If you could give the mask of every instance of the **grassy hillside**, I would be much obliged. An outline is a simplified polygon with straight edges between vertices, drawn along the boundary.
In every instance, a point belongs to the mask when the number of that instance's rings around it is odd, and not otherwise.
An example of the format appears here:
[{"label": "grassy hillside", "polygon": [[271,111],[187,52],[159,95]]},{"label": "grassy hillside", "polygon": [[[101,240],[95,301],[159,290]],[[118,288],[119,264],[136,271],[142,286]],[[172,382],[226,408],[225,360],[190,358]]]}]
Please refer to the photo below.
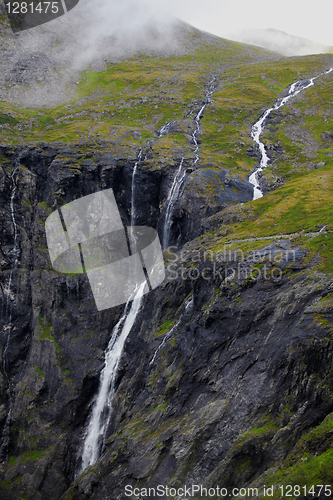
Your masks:
[{"label": "grassy hillside", "polygon": [[[206,110],[202,121],[201,152],[202,163],[212,162],[217,167],[227,167],[234,174],[244,178],[254,168],[255,158],[248,158],[247,149],[253,147],[249,128],[264,110],[285,93],[288,86],[295,80],[316,75],[329,66],[332,56],[311,56],[299,58],[279,58],[260,49],[212,37],[202,40],[199,34],[194,31],[186,35],[187,43],[192,47],[192,53],[167,57],[139,55],[122,62],[108,65],[108,70],[101,72],[85,71],[80,74],[75,97],[60,105],[50,108],[24,108],[2,101],[0,119],[0,142],[14,145],[44,142],[80,142],[88,140],[104,140],[121,143],[131,143],[139,149],[149,141],[153,144],[156,139],[156,131],[170,120],[177,120],[176,131],[156,143],[154,149],[158,155],[162,148],[164,155],[174,147],[184,149],[185,156],[190,156],[193,149],[190,136],[195,112],[199,110],[204,96],[204,87],[212,75],[216,75],[217,89],[213,96],[213,102]],[[265,139],[268,145],[280,145],[285,153],[268,173],[272,176],[286,176],[305,168],[309,162],[322,161],[330,152],[332,144],[322,139],[322,133],[329,129],[328,124],[332,76],[320,78],[314,88],[307,90],[279,112],[274,128],[267,131]],[[310,136],[311,147],[307,144]]]},{"label": "grassy hillside", "polygon": [[[122,136],[129,131],[137,131],[135,140],[138,147],[155,138],[155,131],[172,119],[181,121],[180,131],[172,137],[175,143],[181,146],[188,144],[189,122],[186,118],[190,112],[199,107],[204,97],[204,86],[210,79],[212,75],[216,75],[220,91],[228,81],[228,87],[233,84],[234,68],[238,72],[239,68],[248,66],[249,61],[256,63],[263,61],[281,59],[278,55],[253,47],[217,38],[192,29],[182,33],[183,55],[172,54],[168,56],[139,54],[118,63],[109,63],[107,70],[101,72],[83,71],[78,78],[75,96],[68,100],[70,93],[64,93],[64,104],[50,108],[24,108],[2,102],[0,141],[12,144],[62,141],[67,143],[95,139],[114,140],[129,139]],[[218,96],[214,108],[220,109],[222,103]],[[213,129],[207,139],[209,145],[214,139]],[[40,83],[41,92],[46,84]],[[227,93],[222,99],[228,98],[228,89]],[[22,93],[26,90],[22,84]],[[209,149],[214,151],[213,145]]]},{"label": "grassy hillside", "polygon": [[[198,167],[215,169],[228,168],[230,175],[246,179],[258,161],[250,134],[252,125],[268,107],[272,106],[280,96],[286,95],[288,87],[294,81],[315,76],[333,65],[333,56],[321,55],[285,58],[258,48],[217,38],[192,29],[184,34],[187,54],[163,56],[139,54],[121,62],[109,64],[107,70],[100,72],[82,71],[78,81],[75,98],[51,108],[24,108],[2,101],[0,116],[0,142],[15,145],[62,142],[69,143],[91,142],[109,141],[115,146],[125,146],[132,154],[148,144],[154,154],[151,166],[165,165],[176,156],[194,157],[191,135],[194,126],[193,118],[201,107],[205,94],[205,87],[212,76],[216,76],[216,89],[201,121],[200,156]],[[259,238],[290,233],[295,244],[305,245],[309,252],[309,258],[319,252],[321,258],[319,268],[328,272],[333,272],[333,211],[333,165],[332,104],[333,78],[330,73],[317,79],[314,86],[300,93],[277,112],[272,113],[262,139],[267,146],[272,161],[270,166],[264,173],[264,184],[269,192],[264,198],[221,213],[214,217],[214,227],[219,224],[228,229],[218,229],[209,234],[209,249],[218,250],[226,245],[245,249],[258,248],[267,242]],[[171,132],[159,139],[156,131],[172,119],[176,123]],[[327,226],[325,232],[313,235],[323,227]]]}]

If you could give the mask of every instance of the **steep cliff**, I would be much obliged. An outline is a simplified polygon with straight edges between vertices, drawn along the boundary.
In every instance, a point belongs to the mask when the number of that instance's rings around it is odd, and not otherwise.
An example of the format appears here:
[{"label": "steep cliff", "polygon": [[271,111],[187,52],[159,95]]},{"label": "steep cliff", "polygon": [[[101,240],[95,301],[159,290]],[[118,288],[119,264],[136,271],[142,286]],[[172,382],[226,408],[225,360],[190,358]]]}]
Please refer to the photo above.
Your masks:
[{"label": "steep cliff", "polygon": [[[270,118],[264,138],[272,161],[260,181],[266,196],[252,203],[252,187],[247,180],[259,157],[250,135],[251,125],[297,79],[314,77],[333,64],[330,56],[281,59],[273,54],[194,32],[185,35],[196,41],[191,53],[163,56],[137,56],[110,66],[103,72],[82,73],[75,99],[54,108],[19,108],[3,102],[0,183],[1,213],[0,283],[1,317],[1,499],[124,499],[126,485],[137,488],[199,484],[205,487],[257,487],[262,497],[262,485],[329,484],[332,480],[332,362],[333,254],[331,102],[332,76],[324,77]],[[157,228],[162,239],[168,195],[183,158],[184,181],[172,209],[169,243],[174,246],[165,252],[166,278],[162,286],[146,295],[126,343],[117,374],[112,416],[100,460],[76,477],[84,438],[112,329],[123,313],[124,305],[98,313],[86,275],[65,275],[52,270],[46,242],[45,219],[64,203],[112,187],[124,225],[130,225],[133,171],[136,163],[135,223]],[[201,118],[197,136],[195,119],[207,96],[207,86],[214,75],[214,93]],[[195,162],[195,140],[199,146],[199,161]],[[169,124],[164,135],[160,129]]]}]

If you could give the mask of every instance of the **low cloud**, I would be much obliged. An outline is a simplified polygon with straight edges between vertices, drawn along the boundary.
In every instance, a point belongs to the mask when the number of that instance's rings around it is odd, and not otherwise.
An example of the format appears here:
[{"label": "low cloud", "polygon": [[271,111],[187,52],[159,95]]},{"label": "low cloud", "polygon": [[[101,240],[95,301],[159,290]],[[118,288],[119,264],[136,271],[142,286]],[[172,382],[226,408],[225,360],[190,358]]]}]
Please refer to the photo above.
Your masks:
[{"label": "low cloud", "polygon": [[84,68],[103,70],[108,62],[116,62],[137,53],[147,53],[166,54],[183,52],[181,30],[179,30],[180,21],[158,8],[154,0],[125,0],[121,3],[117,0],[80,0],[79,4],[68,13],[44,25],[14,34],[8,25],[2,27],[3,38],[2,43],[0,85],[0,98],[10,102],[18,102],[25,105],[51,105],[68,99],[75,88],[78,71]]},{"label": "low cloud", "polygon": [[286,56],[298,56],[314,54],[329,53],[333,53],[333,47],[329,46],[303,38],[292,35],[276,29],[259,29],[243,30],[239,33],[235,33],[232,37],[233,39],[241,42],[258,46],[277,52]]},{"label": "low cloud", "polygon": [[28,42],[28,49],[33,50],[43,47],[43,51],[47,56],[47,52],[59,60],[71,61],[72,66],[79,67],[105,59],[126,56],[138,52],[157,52],[171,49],[175,44],[173,33],[176,20],[156,7],[156,3],[151,0],[144,0],[138,1],[126,0],[120,3],[119,0],[80,0],[79,4],[67,14],[43,26],[20,34],[23,42]]}]

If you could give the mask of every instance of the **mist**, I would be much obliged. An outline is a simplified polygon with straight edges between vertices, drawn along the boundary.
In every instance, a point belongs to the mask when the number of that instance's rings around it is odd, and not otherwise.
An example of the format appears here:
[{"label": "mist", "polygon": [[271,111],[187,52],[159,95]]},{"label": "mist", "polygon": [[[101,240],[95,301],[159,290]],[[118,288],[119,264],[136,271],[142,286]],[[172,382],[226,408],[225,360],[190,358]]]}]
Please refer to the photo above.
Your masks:
[{"label": "mist", "polygon": [[[201,24],[195,23],[211,32],[216,24],[225,28],[228,24],[228,38],[256,45],[290,56],[331,52],[333,48],[273,29],[240,30],[245,16],[240,12],[235,16],[235,5],[228,2],[219,3],[215,0],[208,0],[203,4],[202,0],[136,0],[85,0],[80,0],[79,4],[68,13],[44,25],[25,31],[13,34],[9,25],[2,26],[0,88],[0,99],[29,106],[53,105],[70,99],[74,94],[80,69],[89,69],[99,71],[107,68],[107,63],[114,63],[138,53],[163,55],[174,54],[182,54],[187,52],[185,36],[188,25],[170,14],[170,11],[183,15],[188,21],[200,19]],[[203,22],[209,18],[212,29]],[[253,15],[257,13],[245,9],[246,13]],[[235,36],[229,34],[234,28]],[[227,36],[221,32],[219,36]]]},{"label": "mist", "polygon": [[[85,65],[105,57],[119,57],[142,51],[152,51],[156,52],[170,49],[175,45],[172,33],[176,20],[156,7],[156,3],[151,0],[142,0],[138,1],[126,0],[121,3],[116,0],[81,0],[77,7],[61,18],[56,20],[47,27],[55,33],[64,45],[64,53],[71,57],[75,66]],[[68,44],[70,37],[72,44]]]},{"label": "mist", "polygon": [[3,29],[4,35],[2,43],[0,85],[0,98],[10,102],[33,106],[54,104],[69,99],[78,79],[78,73],[81,69],[106,70],[106,64],[118,61],[138,53],[154,53],[160,55],[171,53],[182,53],[184,49],[179,32],[179,26],[181,22],[156,6],[156,2],[149,0],[125,0],[121,3],[116,0],[80,0],[79,4],[68,13],[50,22],[35,28],[12,34],[9,24]]},{"label": "mist", "polygon": [[314,54],[329,53],[333,53],[333,47],[329,46],[300,37],[295,36],[276,29],[271,28],[269,29],[253,29],[243,30],[230,36],[233,39],[245,43],[258,46],[277,52],[286,56],[300,56]]}]

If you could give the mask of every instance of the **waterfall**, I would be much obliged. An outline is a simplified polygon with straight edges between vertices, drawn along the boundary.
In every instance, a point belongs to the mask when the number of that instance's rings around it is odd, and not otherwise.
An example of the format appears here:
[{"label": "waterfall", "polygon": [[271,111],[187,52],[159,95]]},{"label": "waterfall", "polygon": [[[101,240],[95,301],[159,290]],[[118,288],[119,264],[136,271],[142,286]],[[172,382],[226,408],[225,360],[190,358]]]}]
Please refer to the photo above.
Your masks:
[{"label": "waterfall", "polygon": [[3,371],[5,378],[7,382],[7,394],[9,410],[8,411],[5,422],[1,437],[0,454],[0,462],[2,462],[8,458],[7,456],[8,448],[10,440],[10,428],[12,412],[14,401],[14,397],[11,391],[10,386],[10,380],[8,371],[7,360],[7,353],[10,343],[12,330],[11,319],[11,312],[8,319],[8,324],[4,328],[4,332],[6,336],[6,341],[5,348],[3,352]]},{"label": "waterfall", "polygon": [[162,126],[160,130],[159,131],[158,137],[160,138],[170,132],[170,131],[172,127],[175,122],[174,120],[169,121],[166,125]]},{"label": "waterfall", "polygon": [[7,393],[9,408],[6,419],[1,438],[0,451],[0,461],[4,461],[7,457],[7,452],[10,439],[10,428],[12,411],[14,402],[14,398],[10,388],[10,380],[8,370],[7,355],[10,344],[12,331],[12,306],[11,302],[13,297],[12,289],[12,282],[13,272],[18,263],[19,249],[18,243],[17,241],[18,231],[15,214],[14,200],[17,188],[14,178],[19,165],[19,159],[15,162],[15,167],[11,175],[12,185],[12,189],[10,201],[10,208],[11,218],[14,230],[14,243],[12,253],[14,260],[10,272],[8,285],[5,290],[7,297],[5,315],[7,319],[7,323],[4,327],[4,331],[6,338],[5,347],[3,353],[3,371],[7,384]]},{"label": "waterfall", "polygon": [[314,85],[314,81],[318,78],[333,71],[333,68],[330,69],[319,75],[310,79],[297,81],[291,85],[287,96],[279,99],[272,108],[267,109],[258,121],[252,126],[251,133],[251,137],[258,146],[261,154],[260,164],[249,177],[249,182],[254,185],[253,200],[261,198],[263,194],[260,188],[258,174],[268,167],[269,159],[266,150],[265,145],[259,140],[262,133],[268,117],[272,111],[277,110],[286,104],[290,99],[294,97],[302,91]]},{"label": "waterfall", "polygon": [[206,106],[212,102],[212,98],[211,97],[215,89],[214,85],[213,85],[216,79],[214,76],[207,86],[207,91],[205,96],[205,100],[203,105],[197,114],[195,118],[195,128],[192,133],[192,137],[195,147],[194,151],[195,157],[193,164],[194,167],[200,158],[198,154],[199,150],[198,137],[200,133],[201,128],[200,127],[200,121]]},{"label": "waterfall", "polygon": [[[115,392],[115,381],[118,367],[126,340],[133,326],[140,309],[145,283],[142,283],[136,290],[134,294],[130,297],[126,305],[122,316],[114,328],[108,345],[106,350],[105,361],[105,365],[101,373],[100,381],[100,385],[97,397],[94,403],[83,448],[81,464],[77,475],[81,474],[86,467],[95,463],[98,459],[105,443],[105,436],[110,421],[112,410],[112,403]],[[130,301],[133,302],[128,313]]]},{"label": "waterfall", "polygon": [[181,315],[178,321],[165,335],[163,339],[163,340],[155,351],[151,361],[150,360],[149,366],[152,366],[158,353],[165,344],[168,339],[170,338],[173,333],[178,327],[180,323],[181,323],[184,316],[189,310],[192,307],[193,303],[193,296],[185,302],[185,307],[184,311]]},{"label": "waterfall", "polygon": [[132,228],[135,224],[135,178],[137,171],[138,165],[141,160],[142,156],[142,150],[140,150],[138,156],[138,158],[134,166],[133,171],[132,178],[131,197],[131,219],[130,224]]},{"label": "waterfall", "polygon": [[[144,281],[135,291],[130,297],[127,302],[122,316],[113,329],[105,354],[105,364],[100,377],[100,383],[98,393],[91,412],[86,436],[84,441],[81,459],[76,476],[82,473],[85,468],[95,463],[101,454],[105,443],[105,438],[112,412],[112,403],[115,393],[115,384],[116,376],[124,345],[127,338],[133,326],[140,309],[144,288],[146,283]],[[130,226],[134,228],[136,215],[135,206],[136,176],[139,163],[142,161],[142,150],[140,150],[133,169],[131,192],[131,207]]]},{"label": "waterfall", "polygon": [[172,217],[177,200],[178,201],[182,186],[185,178],[186,172],[183,168],[183,164],[184,158],[182,158],[178,169],[174,177],[173,182],[166,201],[165,218],[163,229],[163,242],[162,244],[163,250],[166,250],[168,247],[172,222]]},{"label": "waterfall", "polygon": [[[168,248],[172,223],[172,218],[176,204],[182,194],[182,189],[186,175],[186,170],[183,170],[183,164],[184,158],[182,158],[178,169],[174,177],[172,185],[167,197],[166,202],[165,217],[163,229],[162,247],[164,251]],[[213,77],[208,84],[204,102],[199,111],[196,115],[194,120],[195,124],[195,128],[192,132],[192,137],[195,148],[194,151],[194,160],[191,168],[193,168],[199,160],[198,150],[199,152],[198,136],[200,132],[200,121],[206,106],[212,102],[212,98],[211,97],[215,89],[214,84],[216,77]],[[168,132],[173,123],[173,120],[161,128],[159,133],[159,137]]]},{"label": "waterfall", "polygon": [[[193,167],[199,161],[198,150],[199,152],[198,138],[201,129],[200,126],[200,121],[206,106],[212,102],[212,95],[215,90],[214,83],[217,77],[213,76],[207,86],[207,89],[205,95],[204,103],[195,117],[194,121],[195,123],[195,127],[191,134],[193,142],[195,147],[194,151],[195,157],[193,164]],[[158,137],[160,138],[169,133],[175,123],[175,120],[172,120],[166,124],[167,125],[162,126],[158,133]]]}]

